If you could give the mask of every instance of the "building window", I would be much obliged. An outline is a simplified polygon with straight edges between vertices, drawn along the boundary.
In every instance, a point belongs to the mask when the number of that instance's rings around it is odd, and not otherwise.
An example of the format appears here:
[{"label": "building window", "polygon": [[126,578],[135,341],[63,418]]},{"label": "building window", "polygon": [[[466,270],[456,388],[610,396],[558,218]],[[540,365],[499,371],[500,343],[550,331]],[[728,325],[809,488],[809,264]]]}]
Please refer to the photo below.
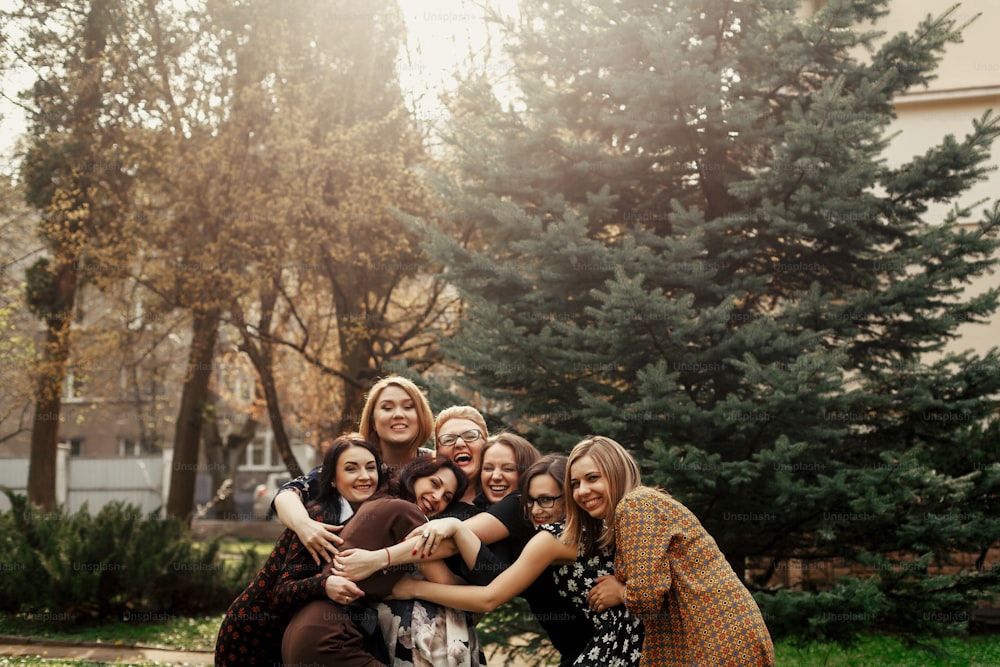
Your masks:
[{"label": "building window", "polygon": [[83,393],[86,387],[86,383],[83,377],[77,373],[72,368],[67,370],[64,386],[63,399],[66,402],[80,402],[83,398]]},{"label": "building window", "polygon": [[247,446],[244,469],[261,469],[270,470],[276,468],[283,468],[284,464],[274,444],[274,438],[273,431],[269,428],[263,432],[259,432]]},{"label": "building window", "polygon": [[70,446],[70,456],[82,456],[83,450],[83,444],[85,439],[82,437],[77,438],[71,438],[68,442]]},{"label": "building window", "polygon": [[119,437],[118,441],[120,457],[142,457],[160,454],[160,449],[157,445],[156,439],[150,436],[144,436],[142,437]]}]

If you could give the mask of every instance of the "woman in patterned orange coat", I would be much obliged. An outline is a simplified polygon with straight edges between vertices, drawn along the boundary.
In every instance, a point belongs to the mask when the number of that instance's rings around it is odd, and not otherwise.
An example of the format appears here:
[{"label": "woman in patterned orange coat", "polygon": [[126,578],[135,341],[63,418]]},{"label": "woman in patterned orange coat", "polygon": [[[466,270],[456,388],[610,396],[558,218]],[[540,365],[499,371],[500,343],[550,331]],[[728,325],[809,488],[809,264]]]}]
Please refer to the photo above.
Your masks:
[{"label": "woman in patterned orange coat", "polygon": [[615,577],[599,582],[588,595],[591,605],[598,611],[621,602],[644,623],[645,636],[640,667],[719,665],[738,667],[766,667],[774,664],[773,645],[757,604],[724,557],[715,542],[690,510],[661,490],[641,485],[639,468],[632,456],[616,441],[596,435],[576,444],[569,457],[569,468],[564,493],[575,501],[568,504],[564,541],[580,543],[584,551],[594,547],[615,549]]}]

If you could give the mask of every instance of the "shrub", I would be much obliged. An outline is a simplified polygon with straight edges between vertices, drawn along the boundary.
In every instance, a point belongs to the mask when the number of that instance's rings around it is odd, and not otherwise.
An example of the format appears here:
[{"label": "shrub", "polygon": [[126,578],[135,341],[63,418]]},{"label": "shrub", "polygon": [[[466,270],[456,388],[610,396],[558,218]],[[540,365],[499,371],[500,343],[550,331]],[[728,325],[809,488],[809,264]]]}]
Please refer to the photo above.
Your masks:
[{"label": "shrub", "polygon": [[7,573],[25,576],[0,576],[0,612],[19,614],[58,614],[62,620],[73,621],[163,617],[173,615],[215,612],[224,609],[252,577],[255,562],[247,554],[234,566],[227,566],[219,552],[218,539],[204,544],[193,541],[187,523],[174,518],[162,518],[158,512],[144,514],[134,505],[118,502],[109,503],[93,516],[86,506],[72,515],[63,510],[45,514],[29,507],[26,498],[4,489],[12,508],[0,514],[0,562]]}]

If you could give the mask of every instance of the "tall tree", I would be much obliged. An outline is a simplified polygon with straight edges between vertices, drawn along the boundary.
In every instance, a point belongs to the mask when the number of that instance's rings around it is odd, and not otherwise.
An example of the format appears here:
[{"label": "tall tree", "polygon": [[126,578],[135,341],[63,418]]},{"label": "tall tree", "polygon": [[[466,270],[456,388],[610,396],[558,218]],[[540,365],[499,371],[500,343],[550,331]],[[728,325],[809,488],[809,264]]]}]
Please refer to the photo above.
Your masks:
[{"label": "tall tree", "polygon": [[[959,38],[960,27],[949,14],[924,20],[913,33],[884,37],[867,26],[887,13],[885,0],[832,0],[807,19],[796,1],[560,2],[523,4],[519,19],[504,24],[518,99],[500,101],[486,79],[469,79],[449,103],[455,120],[447,137],[456,175],[442,181],[442,197],[460,210],[467,229],[461,237],[431,232],[430,251],[467,302],[468,313],[446,352],[465,366],[470,387],[508,406],[507,422],[547,447],[568,446],[590,431],[617,437],[642,460],[648,481],[662,485],[694,509],[741,576],[749,563],[765,563],[759,587],[788,559],[868,568],[869,573],[817,596],[806,590],[759,596],[773,630],[792,631],[811,612],[811,632],[848,635],[871,623],[918,632],[998,589],[996,570],[927,577],[928,567],[947,563],[955,552],[981,552],[999,539],[996,401],[998,353],[943,353],[961,322],[985,322],[997,309],[997,292],[964,296],[963,285],[994,266],[1000,209],[993,205],[979,218],[959,198],[987,173],[989,152],[1000,126],[993,114],[972,121],[968,136],[943,138],[939,145],[895,168],[882,159],[895,96],[929,82],[945,46]],[[936,201],[955,206],[940,221],[927,214]]]},{"label": "tall tree", "polygon": [[116,35],[120,32],[121,9],[118,0],[82,0],[53,7],[46,3],[24,2],[4,13],[4,23],[11,28],[12,41],[8,44],[38,76],[32,88],[23,97],[31,118],[28,150],[21,168],[27,201],[41,213],[38,232],[47,247],[46,256],[36,261],[28,271],[28,306],[45,325],[45,338],[39,349],[27,496],[32,504],[50,510],[55,504],[55,464],[64,380],[70,350],[75,303],[80,286],[103,271],[99,248],[116,235],[131,186],[127,157],[121,153],[122,99],[115,94],[118,68]]},{"label": "tall tree", "polygon": [[[277,348],[292,349],[337,381],[337,396],[330,403],[335,431],[356,428],[364,393],[393,360],[421,369],[436,361],[434,342],[422,332],[442,313],[441,284],[431,276],[415,233],[399,220],[394,209],[424,216],[431,200],[416,171],[425,159],[414,124],[404,107],[396,69],[403,37],[402,18],[393,0],[367,4],[363,13],[347,2],[308,2],[295,5],[266,1],[248,4],[219,14],[220,23],[231,25],[224,43],[240,73],[240,99],[256,120],[252,165],[264,186],[240,203],[260,219],[282,222],[280,227],[268,226],[270,248],[262,248],[256,265],[260,279],[251,305],[243,302],[233,315],[247,350],[261,374],[267,395]],[[271,415],[283,414],[275,400],[268,399]],[[327,302],[316,303],[313,294],[321,294]]]},{"label": "tall tree", "polygon": [[[156,83],[156,96],[145,104],[161,121],[134,138],[137,150],[150,157],[138,171],[147,224],[136,231],[145,248],[141,280],[164,303],[187,310],[203,325],[194,330],[191,359],[175,441],[170,513],[189,515],[205,408],[216,345],[237,344],[257,370],[276,444],[290,472],[299,472],[291,447],[290,411],[283,395],[298,385],[310,365],[334,380],[338,395],[325,402],[323,414],[335,414],[336,429],[356,427],[361,395],[389,360],[404,358],[419,366],[434,344],[422,331],[439,312],[436,289],[414,289],[414,276],[428,272],[415,236],[392,212],[394,207],[416,214],[426,213],[428,195],[415,170],[421,158],[419,142],[403,106],[394,68],[403,26],[393,2],[370,3],[362,13],[347,2],[283,3],[265,0],[237,4],[211,0],[179,20],[160,10],[157,20],[148,20],[151,62],[146,75]],[[319,416],[309,415],[293,430],[315,432]],[[179,29],[187,23],[200,26],[193,34]]]}]

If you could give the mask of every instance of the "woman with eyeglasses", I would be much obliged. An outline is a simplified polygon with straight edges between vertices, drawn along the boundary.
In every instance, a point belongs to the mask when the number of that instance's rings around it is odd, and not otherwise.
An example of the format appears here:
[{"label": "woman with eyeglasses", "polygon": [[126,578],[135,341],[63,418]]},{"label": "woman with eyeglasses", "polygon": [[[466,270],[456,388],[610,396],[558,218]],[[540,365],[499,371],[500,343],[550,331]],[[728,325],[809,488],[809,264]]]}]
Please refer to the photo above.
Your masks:
[{"label": "woman with eyeglasses", "polygon": [[[383,618],[381,625],[389,646],[395,645],[395,656],[398,664],[456,664],[455,656],[459,656],[460,664],[485,665],[485,658],[475,628],[475,618],[466,612],[420,600],[389,600],[384,603],[380,613]],[[480,470],[487,459],[492,467],[506,468],[506,479],[514,479],[525,466],[540,455],[528,441],[511,434],[490,439],[482,413],[470,406],[453,406],[442,411],[434,422],[434,438],[438,454],[450,459],[468,475],[470,490],[444,516],[459,521],[475,516],[491,503],[489,497],[475,490],[483,487]],[[481,560],[468,565],[460,558],[445,559],[448,567],[465,581],[477,582],[494,575],[508,564],[510,556],[509,551],[485,552]],[[497,492],[502,484],[497,474],[493,486]],[[385,560],[389,561],[389,550],[382,550]],[[509,459],[514,459],[514,471],[510,470]]]},{"label": "woman with eyeglasses", "polygon": [[[395,665],[457,665],[463,667],[486,666],[486,657],[476,634],[475,619],[465,612],[419,600],[386,600],[379,603],[379,625]],[[433,423],[432,433],[438,456],[448,459],[462,472],[467,482],[466,489],[443,515],[463,520],[481,511],[473,502],[479,491],[479,470],[484,446],[489,435],[483,415],[471,405],[449,407],[440,412]],[[444,562],[458,576],[468,575],[459,558]],[[384,558],[382,567],[389,567],[391,548],[380,550]],[[392,561],[392,565],[416,562],[411,561]]]},{"label": "woman with eyeglasses", "polygon": [[462,405],[445,408],[435,417],[433,434],[437,453],[453,460],[465,473],[470,482],[469,488],[461,501],[471,506],[481,491],[480,476],[483,450],[489,436],[484,416],[472,406]]}]

